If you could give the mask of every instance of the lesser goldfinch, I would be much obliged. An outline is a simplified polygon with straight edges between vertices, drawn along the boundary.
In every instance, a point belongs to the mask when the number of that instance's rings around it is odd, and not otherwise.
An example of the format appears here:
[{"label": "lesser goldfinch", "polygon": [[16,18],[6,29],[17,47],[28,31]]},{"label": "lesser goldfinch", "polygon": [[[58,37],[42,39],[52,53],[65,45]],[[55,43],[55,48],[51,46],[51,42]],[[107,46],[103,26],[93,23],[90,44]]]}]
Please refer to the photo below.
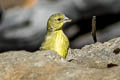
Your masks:
[{"label": "lesser goldfinch", "polygon": [[73,21],[72,20],[68,18],[63,14],[61,13],[56,13],[58,14],[54,14],[51,16],[50,17],[48,20],[47,25],[47,34],[44,41],[41,45],[40,49],[47,50],[51,50],[55,51],[61,56],[64,58],[66,58],[68,51],[69,45],[69,41],[67,37],[64,33],[62,29],[62,28],[64,24],[64,23],[69,22]]}]

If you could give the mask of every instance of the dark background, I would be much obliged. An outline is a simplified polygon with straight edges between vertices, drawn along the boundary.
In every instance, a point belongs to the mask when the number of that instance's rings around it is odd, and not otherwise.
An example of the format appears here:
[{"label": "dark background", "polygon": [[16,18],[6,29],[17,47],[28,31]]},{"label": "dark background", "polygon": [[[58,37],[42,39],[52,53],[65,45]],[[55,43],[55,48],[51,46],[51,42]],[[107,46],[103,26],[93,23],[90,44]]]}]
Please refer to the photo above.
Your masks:
[{"label": "dark background", "polygon": [[72,19],[72,22],[64,25],[64,29],[63,27],[65,33],[68,37],[70,41],[70,47],[73,48],[81,48],[86,45],[95,43],[94,42],[91,35],[92,16],[96,16],[96,20],[97,22],[96,26],[97,30],[97,38],[99,42],[104,42],[106,41],[120,36],[120,0],[0,0],[0,51],[17,50],[22,50],[35,51],[39,49],[40,45],[44,39],[46,32],[46,28],[47,20],[49,16],[55,13],[63,13],[68,17]]}]

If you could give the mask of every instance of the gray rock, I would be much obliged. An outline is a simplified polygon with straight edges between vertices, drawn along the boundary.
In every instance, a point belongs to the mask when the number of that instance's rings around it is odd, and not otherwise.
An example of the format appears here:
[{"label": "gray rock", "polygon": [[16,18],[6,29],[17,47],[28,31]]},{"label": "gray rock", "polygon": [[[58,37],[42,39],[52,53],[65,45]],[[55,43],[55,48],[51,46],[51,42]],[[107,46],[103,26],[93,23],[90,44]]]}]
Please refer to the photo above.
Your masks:
[{"label": "gray rock", "polygon": [[98,42],[94,44],[88,45],[87,45],[81,49],[74,49],[70,50],[70,53],[68,57],[67,56],[68,60],[72,59],[72,62],[74,62],[78,64],[78,63],[81,64],[88,66],[92,68],[106,68],[110,66],[110,65],[117,66],[120,64],[120,53],[119,55],[120,51],[120,44],[119,46],[120,42],[120,38],[115,38],[117,39],[113,39],[107,42],[103,43]]},{"label": "gray rock", "polygon": [[34,52],[18,51],[13,51],[5,52],[0,54],[0,80],[120,80],[120,75],[119,77],[120,71],[120,48],[120,38],[116,38],[104,43],[97,42],[96,44],[87,45],[81,49],[69,49],[68,55],[66,59],[64,59],[58,55],[57,54],[56,52],[52,51],[38,51]]}]

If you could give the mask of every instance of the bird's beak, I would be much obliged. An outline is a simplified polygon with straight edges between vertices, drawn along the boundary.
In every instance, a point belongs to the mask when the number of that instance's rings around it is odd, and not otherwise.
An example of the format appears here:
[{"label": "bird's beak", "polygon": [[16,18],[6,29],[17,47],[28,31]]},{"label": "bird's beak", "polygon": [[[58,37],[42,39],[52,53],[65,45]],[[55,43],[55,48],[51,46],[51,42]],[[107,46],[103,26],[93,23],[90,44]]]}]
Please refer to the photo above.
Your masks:
[{"label": "bird's beak", "polygon": [[73,19],[70,19],[67,17],[64,18],[64,23],[69,22],[73,21],[71,20]]}]

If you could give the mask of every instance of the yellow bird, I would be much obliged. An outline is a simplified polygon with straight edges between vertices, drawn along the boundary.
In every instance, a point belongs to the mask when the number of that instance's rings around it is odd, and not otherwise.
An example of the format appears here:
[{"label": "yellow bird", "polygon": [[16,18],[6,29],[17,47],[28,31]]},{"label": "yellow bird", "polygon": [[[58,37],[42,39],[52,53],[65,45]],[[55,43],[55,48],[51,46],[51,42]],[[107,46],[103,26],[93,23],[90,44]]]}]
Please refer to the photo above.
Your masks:
[{"label": "yellow bird", "polygon": [[41,45],[40,49],[45,50],[51,50],[55,51],[61,56],[65,58],[66,58],[68,51],[69,45],[69,41],[67,37],[64,33],[62,29],[62,28],[64,24],[64,23],[69,22],[73,21],[72,20],[68,18],[63,14],[59,13],[55,14],[54,14],[51,16],[50,17],[48,20],[47,25],[47,34],[44,41]]}]

